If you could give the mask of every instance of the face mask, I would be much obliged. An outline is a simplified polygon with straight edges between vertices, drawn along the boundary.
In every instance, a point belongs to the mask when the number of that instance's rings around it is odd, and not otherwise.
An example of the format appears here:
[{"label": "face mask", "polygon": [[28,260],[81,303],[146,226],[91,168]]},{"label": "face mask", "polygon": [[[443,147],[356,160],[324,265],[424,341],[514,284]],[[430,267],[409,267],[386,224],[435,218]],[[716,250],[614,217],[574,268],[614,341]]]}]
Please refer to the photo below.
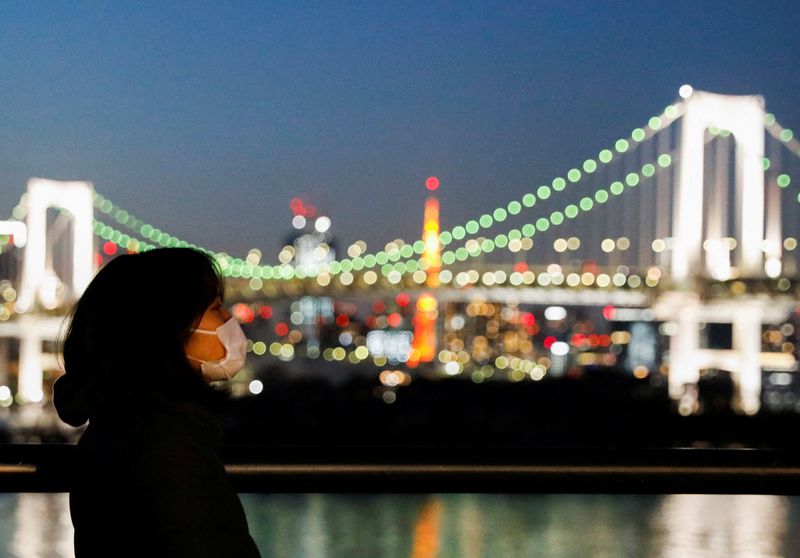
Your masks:
[{"label": "face mask", "polygon": [[229,380],[244,366],[246,355],[247,339],[238,321],[232,317],[215,330],[193,329],[194,332],[213,335],[217,335],[226,350],[226,354],[222,359],[214,361],[206,361],[187,356],[187,358],[201,363],[202,377],[208,381]]}]

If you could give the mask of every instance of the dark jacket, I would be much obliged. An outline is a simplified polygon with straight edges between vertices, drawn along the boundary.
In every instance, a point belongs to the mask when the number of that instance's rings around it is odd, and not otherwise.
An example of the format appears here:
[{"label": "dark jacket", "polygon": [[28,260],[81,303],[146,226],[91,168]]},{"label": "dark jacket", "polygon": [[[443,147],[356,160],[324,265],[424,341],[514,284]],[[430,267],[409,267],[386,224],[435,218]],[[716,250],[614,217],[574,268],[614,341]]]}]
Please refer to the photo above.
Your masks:
[{"label": "dark jacket", "polygon": [[171,402],[164,398],[151,400],[131,411],[93,417],[79,442],[75,484],[70,494],[70,509],[75,530],[75,558],[147,557],[166,556],[173,558],[234,557],[239,558],[260,557],[259,553],[248,531],[247,521],[237,494],[232,490],[219,454],[222,437],[221,425],[215,415],[201,403],[190,401]]}]

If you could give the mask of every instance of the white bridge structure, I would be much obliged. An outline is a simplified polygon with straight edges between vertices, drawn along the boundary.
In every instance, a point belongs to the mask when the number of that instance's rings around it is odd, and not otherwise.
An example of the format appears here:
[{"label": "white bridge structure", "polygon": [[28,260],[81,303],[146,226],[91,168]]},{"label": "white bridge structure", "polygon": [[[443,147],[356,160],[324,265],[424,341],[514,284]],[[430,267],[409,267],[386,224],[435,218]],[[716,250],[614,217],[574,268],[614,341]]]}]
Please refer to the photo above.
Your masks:
[{"label": "white bridge structure", "polygon": [[[654,320],[671,324],[668,357],[670,396],[690,407],[703,369],[714,368],[731,372],[735,387],[735,408],[748,415],[759,411],[761,395],[763,325],[783,322],[799,305],[791,286],[798,272],[794,255],[800,223],[789,218],[794,212],[790,175],[778,173],[798,160],[800,143],[766,111],[763,97],[719,95],[682,86],[679,99],[641,128],[577,168],[524,196],[440,236],[443,246],[439,301],[479,299],[524,303],[647,308]],[[96,193],[90,182],[63,182],[33,178],[21,203],[25,217],[0,222],[0,235],[13,235],[16,253],[23,252],[14,315],[0,323],[0,349],[4,338],[20,339],[17,399],[23,403],[43,400],[42,369],[58,363],[41,348],[58,337],[64,311],[80,296],[96,270],[97,238],[125,249],[136,250],[188,244],[137,219]],[[226,275],[257,282],[303,280],[344,288],[375,285],[397,289],[422,272],[411,252],[399,250],[332,262],[317,277],[294,276],[290,265],[263,266],[217,253]],[[499,247],[518,260],[527,251],[527,261],[545,271],[484,272],[466,271],[468,262]],[[48,229],[47,209],[57,207],[72,225],[67,270],[57,270],[53,263],[53,225]],[[701,347],[701,329],[705,323],[732,324],[732,347],[723,349]],[[788,371],[797,369],[793,354],[772,355],[769,361]],[[532,216],[531,221],[492,237],[488,230]],[[0,350],[0,385],[9,367]],[[724,294],[706,292],[711,284],[727,286]],[[608,180],[590,195],[586,193],[596,180]],[[775,286],[767,293],[746,285]]]}]

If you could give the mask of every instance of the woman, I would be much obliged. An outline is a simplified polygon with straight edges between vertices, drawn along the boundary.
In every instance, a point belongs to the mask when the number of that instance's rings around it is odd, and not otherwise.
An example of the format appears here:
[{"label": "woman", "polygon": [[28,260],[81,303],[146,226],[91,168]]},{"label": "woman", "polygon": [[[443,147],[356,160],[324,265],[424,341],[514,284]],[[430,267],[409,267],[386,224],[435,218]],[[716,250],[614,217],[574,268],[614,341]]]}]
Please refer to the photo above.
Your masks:
[{"label": "woman", "polygon": [[223,286],[212,260],[203,253],[189,249],[174,248],[117,257],[100,270],[74,308],[63,348],[65,374],[54,385],[54,403],[61,419],[75,427],[90,422],[78,444],[77,472],[70,498],[76,558],[144,556],[196,557],[255,557],[260,555],[250,535],[241,503],[231,487],[218,452],[223,432],[214,413],[226,402],[226,396],[210,387],[207,382],[230,378],[244,363],[246,340],[238,324],[222,306]]}]

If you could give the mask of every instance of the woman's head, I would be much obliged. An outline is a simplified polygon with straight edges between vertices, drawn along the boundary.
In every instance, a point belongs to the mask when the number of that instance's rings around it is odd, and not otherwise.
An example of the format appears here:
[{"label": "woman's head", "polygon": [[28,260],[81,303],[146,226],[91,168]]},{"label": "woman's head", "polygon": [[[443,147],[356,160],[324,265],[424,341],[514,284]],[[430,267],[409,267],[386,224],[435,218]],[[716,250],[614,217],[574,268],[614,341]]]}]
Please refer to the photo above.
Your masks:
[{"label": "woman's head", "polygon": [[82,424],[89,416],[137,399],[147,393],[159,392],[175,395],[190,392],[204,382],[186,360],[185,347],[207,309],[223,297],[223,285],[212,259],[204,253],[189,248],[164,248],[115,258],[99,271],[73,309],[63,348],[65,375],[56,383],[54,400],[61,419],[71,424]]}]

